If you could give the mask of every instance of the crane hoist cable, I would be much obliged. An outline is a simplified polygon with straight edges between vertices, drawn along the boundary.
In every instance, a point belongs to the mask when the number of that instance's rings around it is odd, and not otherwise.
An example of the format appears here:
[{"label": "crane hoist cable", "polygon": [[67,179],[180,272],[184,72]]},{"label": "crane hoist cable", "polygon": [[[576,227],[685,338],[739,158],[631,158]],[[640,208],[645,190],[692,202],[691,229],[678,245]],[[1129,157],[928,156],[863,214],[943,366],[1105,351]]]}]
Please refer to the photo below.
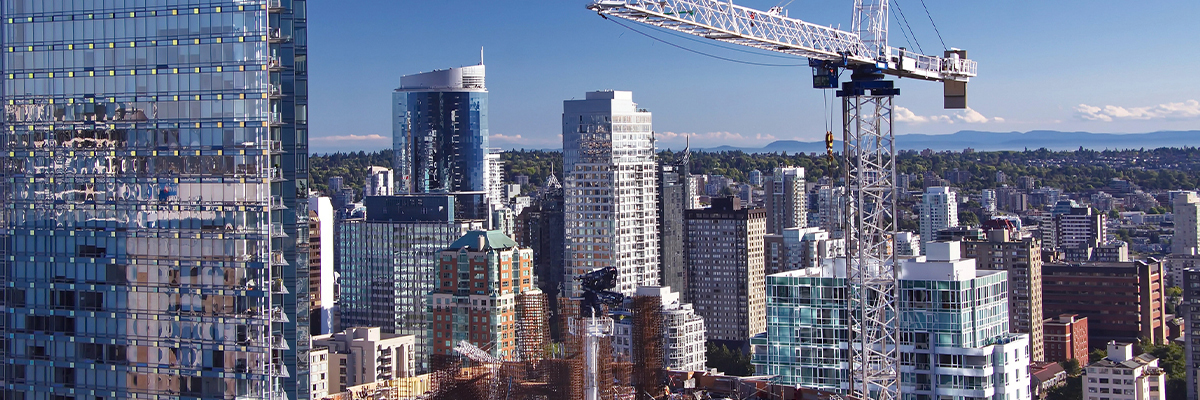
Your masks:
[{"label": "crane hoist cable", "polygon": [[929,11],[924,1],[925,0],[920,0],[921,3],[930,21],[932,26],[940,41],[943,46],[944,51],[950,49],[946,45]]},{"label": "crane hoist cable", "polygon": [[[898,26],[900,22],[902,22],[901,31],[906,40],[911,46],[915,44],[916,49],[924,55],[924,51],[920,45],[915,33],[912,29],[907,19],[902,10],[898,0],[891,0],[895,7],[899,16],[899,20],[897,20]],[[896,16],[894,13],[893,17],[895,20]],[[903,29],[907,27],[907,30]],[[911,40],[909,39],[911,34]]]}]

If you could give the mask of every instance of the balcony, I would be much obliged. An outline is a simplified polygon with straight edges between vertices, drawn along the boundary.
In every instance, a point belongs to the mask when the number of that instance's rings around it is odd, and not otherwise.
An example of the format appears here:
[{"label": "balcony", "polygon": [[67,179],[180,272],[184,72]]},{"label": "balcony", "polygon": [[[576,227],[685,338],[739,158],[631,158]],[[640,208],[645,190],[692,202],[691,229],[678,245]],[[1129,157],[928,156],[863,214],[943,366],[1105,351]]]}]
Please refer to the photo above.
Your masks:
[{"label": "balcony", "polygon": [[284,176],[282,168],[275,167],[270,169],[270,177],[272,182],[282,182],[288,180]]},{"label": "balcony", "polygon": [[273,99],[280,99],[283,95],[282,90],[280,85],[276,84],[269,84],[267,92],[268,98]]},{"label": "balcony", "polygon": [[273,251],[270,257],[270,261],[271,265],[280,266],[286,266],[290,265],[286,260],[282,252],[278,251]]},{"label": "balcony", "polygon": [[281,43],[289,41],[292,38],[288,35],[283,35],[281,29],[277,28],[271,28],[269,32],[268,37],[270,43]]},{"label": "balcony", "polygon": [[281,210],[288,209],[285,204],[281,196],[272,196],[270,201],[271,203],[271,210]]},{"label": "balcony", "polygon": [[277,112],[270,112],[268,116],[268,124],[271,126],[280,126],[284,124],[281,113]]},{"label": "balcony", "polygon": [[268,12],[273,13],[278,13],[286,10],[287,9],[283,4],[283,0],[268,0],[267,9],[268,7]]},{"label": "balcony", "polygon": [[280,364],[273,364],[268,367],[269,374],[276,377],[280,377],[284,378],[291,377],[287,369],[284,365]]},{"label": "balcony", "polygon": [[268,61],[268,69],[271,71],[282,71],[284,68],[282,61],[279,57],[270,57]]},{"label": "balcony", "polygon": [[271,313],[271,320],[274,322],[290,322],[290,320],[287,316],[282,307],[277,306],[277,307],[272,308]]},{"label": "balcony", "polygon": [[271,238],[283,238],[290,237],[285,232],[282,224],[271,223],[270,229],[270,234]]},{"label": "balcony", "polygon": [[[290,292],[287,288],[283,283],[282,279],[277,278],[272,281],[271,290],[273,294],[289,294]],[[276,316],[272,315],[272,319]],[[282,317],[286,320],[286,317],[287,316]],[[286,322],[288,321],[281,321]],[[279,311],[282,312],[282,310]]]},{"label": "balcony", "polygon": [[276,335],[271,337],[270,346],[272,349],[279,350],[289,350],[290,348],[287,343],[285,339],[280,335]]}]

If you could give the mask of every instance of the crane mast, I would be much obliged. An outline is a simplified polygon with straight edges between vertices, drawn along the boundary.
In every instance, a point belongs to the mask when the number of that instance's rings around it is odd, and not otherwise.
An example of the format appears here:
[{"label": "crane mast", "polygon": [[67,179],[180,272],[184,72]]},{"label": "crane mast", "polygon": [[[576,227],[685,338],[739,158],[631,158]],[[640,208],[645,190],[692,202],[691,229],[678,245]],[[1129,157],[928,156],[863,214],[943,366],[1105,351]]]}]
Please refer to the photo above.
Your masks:
[{"label": "crane mast", "polygon": [[[843,103],[844,168],[848,195],[847,236],[847,287],[850,340],[848,354],[849,398],[893,400],[901,399],[897,335],[897,275],[894,242],[896,198],[896,173],[893,125],[893,98],[900,92],[887,77],[913,78],[945,83],[945,108],[966,108],[966,82],[976,75],[977,63],[966,58],[966,52],[950,48],[942,57],[925,55],[887,45],[888,0],[854,0],[852,32],[843,31],[790,18],[778,7],[765,11],[739,6],[728,0],[595,0],[587,7],[605,17],[615,17],[720,41],[808,58],[814,74],[814,88],[841,88],[837,92]],[[838,82],[841,70],[853,71],[849,82]]]}]

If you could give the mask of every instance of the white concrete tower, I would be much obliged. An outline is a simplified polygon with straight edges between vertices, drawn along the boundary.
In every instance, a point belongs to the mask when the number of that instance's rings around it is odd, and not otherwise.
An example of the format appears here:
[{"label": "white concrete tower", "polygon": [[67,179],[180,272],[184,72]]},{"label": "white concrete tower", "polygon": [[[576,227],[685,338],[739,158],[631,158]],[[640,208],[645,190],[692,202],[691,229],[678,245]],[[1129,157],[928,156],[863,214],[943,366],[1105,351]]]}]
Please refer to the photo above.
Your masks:
[{"label": "white concrete tower", "polygon": [[580,295],[578,284],[572,278],[597,268],[612,266],[619,269],[619,282],[616,289],[627,296],[634,294],[637,286],[656,286],[660,283],[658,242],[659,230],[656,204],[657,180],[650,112],[638,109],[630,91],[599,91],[586,93],[585,100],[564,100],[563,125],[564,186],[566,207],[565,274],[566,295]]},{"label": "white concrete tower", "polygon": [[928,243],[932,243],[936,237],[938,231],[958,225],[956,194],[948,187],[930,187],[925,190],[920,209],[920,218],[921,248],[924,255]]}]

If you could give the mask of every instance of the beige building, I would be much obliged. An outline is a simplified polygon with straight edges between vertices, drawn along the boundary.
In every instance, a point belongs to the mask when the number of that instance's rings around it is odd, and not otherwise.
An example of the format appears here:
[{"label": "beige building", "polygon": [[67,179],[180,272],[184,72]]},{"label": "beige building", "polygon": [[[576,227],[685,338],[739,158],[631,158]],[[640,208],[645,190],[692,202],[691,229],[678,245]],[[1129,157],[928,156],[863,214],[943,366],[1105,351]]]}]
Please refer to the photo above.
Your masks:
[{"label": "beige building", "polygon": [[329,362],[329,350],[325,347],[314,347],[309,351],[310,365],[309,363],[310,387],[311,399],[321,399],[325,397],[329,394],[329,376],[328,372]]},{"label": "beige building", "polygon": [[766,230],[766,211],[762,209],[743,209],[736,198],[713,198],[711,208],[685,211],[685,255],[690,276],[687,299],[704,319],[708,339],[732,342],[744,342],[743,347],[748,346],[749,338],[766,330],[765,307],[765,264],[764,237]]},{"label": "beige building", "polygon": [[987,241],[962,241],[962,250],[965,257],[976,260],[977,268],[981,270],[1008,270],[1009,310],[1010,328],[1012,332],[1030,334],[1031,361],[1044,361],[1042,286],[1042,271],[1041,246],[1039,240],[1032,238],[1017,238],[1015,229],[1000,227],[989,228],[985,226],[987,230]]},{"label": "beige building", "polygon": [[327,364],[327,391],[331,393],[345,392],[350,387],[381,381],[411,377],[416,375],[414,348],[416,336],[410,335],[403,336],[383,333],[379,327],[355,327],[336,334],[314,336],[312,341],[313,349],[325,347],[328,353]]},{"label": "beige building", "polygon": [[1085,400],[1100,400],[1104,399],[1119,400],[1133,399],[1140,400],[1165,400],[1165,372],[1158,365],[1158,359],[1148,353],[1133,357],[1133,344],[1110,342],[1108,346],[1108,357],[1087,365],[1083,381],[1084,391],[1083,395]]}]

